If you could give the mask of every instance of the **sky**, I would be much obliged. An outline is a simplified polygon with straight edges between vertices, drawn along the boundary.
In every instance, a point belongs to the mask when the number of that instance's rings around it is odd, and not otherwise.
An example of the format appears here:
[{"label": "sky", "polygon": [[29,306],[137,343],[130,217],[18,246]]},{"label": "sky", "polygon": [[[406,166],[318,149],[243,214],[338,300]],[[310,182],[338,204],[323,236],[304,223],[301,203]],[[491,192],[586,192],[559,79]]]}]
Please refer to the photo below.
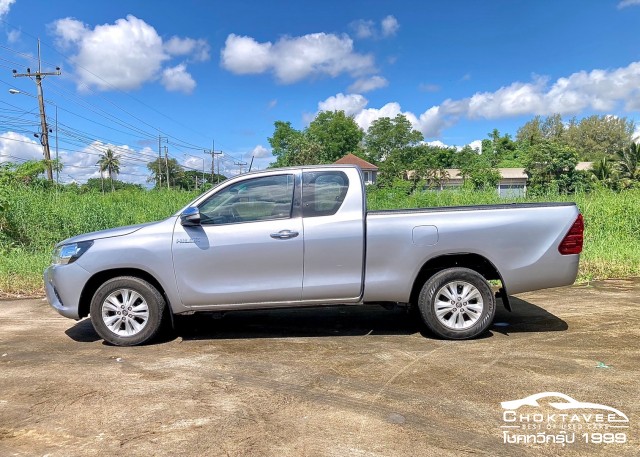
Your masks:
[{"label": "sky", "polygon": [[100,174],[95,162],[108,147],[121,156],[121,180],[145,184],[150,175],[145,165],[165,152],[188,168],[211,171],[211,149],[222,174],[230,176],[249,169],[264,169],[273,159],[267,138],[273,134],[275,121],[289,121],[295,129],[304,129],[320,110],[345,110],[365,131],[375,119],[404,113],[429,144],[459,146],[476,145],[495,128],[514,137],[519,127],[536,115],[562,114],[566,119],[596,114],[622,116],[640,123],[640,0],[506,0],[394,1],[368,0],[308,2],[278,0],[225,2],[210,0],[157,1],[123,0],[72,1],[0,0],[0,162],[42,158],[39,117],[35,81],[11,74],[37,70],[37,39],[41,41],[42,71],[51,73],[59,66],[61,75],[44,77],[43,86],[53,156],[57,116],[58,155],[64,165],[60,182],[83,182]]}]

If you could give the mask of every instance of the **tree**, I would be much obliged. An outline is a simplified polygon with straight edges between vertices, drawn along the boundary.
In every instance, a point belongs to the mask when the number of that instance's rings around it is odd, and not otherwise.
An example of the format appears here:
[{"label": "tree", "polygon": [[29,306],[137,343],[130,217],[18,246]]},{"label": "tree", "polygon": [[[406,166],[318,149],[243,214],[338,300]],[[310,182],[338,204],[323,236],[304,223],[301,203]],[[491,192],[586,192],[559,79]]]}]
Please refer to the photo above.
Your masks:
[{"label": "tree", "polygon": [[175,158],[169,158],[166,162],[164,158],[158,158],[153,161],[148,163],[147,167],[152,174],[150,178],[146,181],[156,183],[161,182],[159,178],[163,176],[166,183],[167,175],[168,173],[169,181],[169,186],[173,185],[175,187],[177,182],[181,179],[184,173],[184,169]]},{"label": "tree", "polygon": [[427,145],[419,145],[414,148],[419,152],[411,167],[414,171],[412,179],[413,183],[413,190],[418,187],[418,183],[424,179],[426,187],[433,188],[440,188],[450,177],[447,170],[446,159],[442,154],[446,149]]},{"label": "tree", "polygon": [[376,120],[371,124],[364,137],[364,142],[365,152],[369,160],[375,163],[382,163],[391,154],[396,151],[415,146],[424,139],[421,132],[414,130],[409,120],[403,114],[399,114],[394,118],[384,117]]},{"label": "tree", "polygon": [[519,128],[516,137],[516,141],[530,145],[538,144],[544,141],[564,142],[566,130],[564,123],[560,114],[555,114],[544,118],[540,116],[536,116]]},{"label": "tree", "polygon": [[296,151],[295,150],[294,145],[299,143],[303,134],[292,127],[290,122],[276,121],[274,124],[275,128],[273,136],[268,138],[268,140],[272,148],[272,154],[276,157],[276,161],[270,165],[276,167],[281,167],[292,166],[296,160],[295,155]]},{"label": "tree", "polygon": [[616,153],[632,141],[633,133],[635,129],[635,122],[623,117],[618,117],[607,115],[600,116],[594,115],[579,120],[575,118],[570,119],[568,123],[564,122],[559,114],[555,114],[546,118],[537,116],[520,128],[516,136],[517,142],[524,146],[529,146],[539,144],[545,141],[550,141],[568,146],[576,151],[580,160],[587,161],[596,161],[605,157],[613,159]]},{"label": "tree", "polygon": [[46,162],[43,160],[37,161],[32,160],[17,164],[9,162],[0,164],[0,184],[17,184],[32,185],[36,183],[40,185],[47,185],[48,181],[39,178],[46,170]]},{"label": "tree", "polygon": [[516,158],[515,154],[517,151],[516,143],[511,138],[509,134],[501,136],[499,130],[495,129],[488,135],[490,139],[482,140],[482,154],[488,161],[491,166],[498,166],[498,164],[504,161],[514,161]]},{"label": "tree", "polygon": [[529,190],[535,194],[543,194],[549,191],[563,193],[572,193],[582,187],[586,186],[586,176],[575,169],[578,162],[578,156],[576,151],[570,147],[553,141],[544,141],[529,147],[524,159],[525,171],[529,177]]},{"label": "tree", "polygon": [[274,125],[274,134],[268,140],[272,148],[272,152],[277,160],[270,166],[279,167],[301,165],[332,163],[349,153],[357,152],[361,141],[364,134],[352,118],[345,115],[344,111],[321,111],[304,131],[297,130],[292,127],[290,122],[276,121]]},{"label": "tree", "polygon": [[616,153],[617,162],[621,177],[625,180],[622,185],[625,187],[630,187],[638,184],[640,180],[640,143],[632,143],[627,146]]},{"label": "tree", "polygon": [[356,123],[352,117],[345,115],[344,111],[321,111],[310,124],[305,133],[310,141],[319,145],[321,149],[320,156],[321,163],[332,163],[344,156],[357,150],[363,138],[364,134],[362,130]]},{"label": "tree", "polygon": [[635,122],[628,120],[624,117],[620,118],[612,116],[598,116],[594,115],[583,119],[578,123],[574,121],[567,130],[567,139],[566,143],[577,151],[581,160],[594,161],[604,157],[615,158],[616,153],[632,142],[633,133],[635,129]]},{"label": "tree", "polygon": [[111,149],[107,149],[101,156],[97,163],[102,179],[104,171],[107,171],[111,183],[111,187],[112,193],[114,190],[113,175],[119,173],[120,169],[120,161],[119,156],[114,153]]},{"label": "tree", "polygon": [[[79,190],[82,192],[88,192],[103,191],[103,180],[96,178],[89,178],[86,183],[80,186]],[[114,189],[117,191],[127,189],[143,190],[143,188],[140,184],[136,184],[130,183],[115,179],[113,182]],[[65,188],[69,189],[68,184]]]},{"label": "tree", "polygon": [[[457,154],[456,166],[460,169],[460,173],[463,179],[463,184],[467,185],[476,190],[484,190],[496,187],[500,180],[500,174],[493,164],[495,160],[495,155],[488,153],[479,154],[478,152],[467,145]],[[498,131],[494,129],[495,138],[499,139]],[[509,139],[508,135],[504,136]]]},{"label": "tree", "polygon": [[535,116],[534,118],[526,123],[518,129],[516,136],[516,142],[527,145],[532,145],[541,143],[545,138],[542,132],[542,120],[541,116]]},{"label": "tree", "polygon": [[595,179],[607,188],[616,189],[618,186],[619,177],[616,172],[612,163],[608,158],[604,157],[603,158],[593,163],[593,166],[591,171]]}]

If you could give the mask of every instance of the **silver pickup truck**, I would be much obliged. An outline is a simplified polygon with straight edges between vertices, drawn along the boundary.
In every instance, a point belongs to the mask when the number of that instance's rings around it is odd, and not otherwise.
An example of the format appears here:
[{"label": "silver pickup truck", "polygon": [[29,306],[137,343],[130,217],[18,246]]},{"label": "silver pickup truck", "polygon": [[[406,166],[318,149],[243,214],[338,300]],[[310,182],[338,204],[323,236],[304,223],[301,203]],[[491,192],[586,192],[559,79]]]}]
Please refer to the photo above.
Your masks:
[{"label": "silver pickup truck", "polygon": [[[89,315],[96,332],[109,343],[125,346],[141,344],[154,338],[164,321],[173,322],[174,315],[202,312],[288,307],[373,304],[417,305],[425,324],[434,334],[447,339],[469,339],[486,331],[494,318],[497,295],[509,309],[508,294],[572,284],[576,278],[583,239],[583,219],[575,204],[562,203],[494,205],[467,207],[371,211],[366,210],[365,190],[360,169],[350,166],[316,166],[262,171],[233,177],[201,196],[173,216],[159,222],[95,232],[67,239],[56,246],[51,266],[43,273],[48,301],[61,315],[77,320]],[[494,293],[489,280],[499,281],[501,288]]]}]

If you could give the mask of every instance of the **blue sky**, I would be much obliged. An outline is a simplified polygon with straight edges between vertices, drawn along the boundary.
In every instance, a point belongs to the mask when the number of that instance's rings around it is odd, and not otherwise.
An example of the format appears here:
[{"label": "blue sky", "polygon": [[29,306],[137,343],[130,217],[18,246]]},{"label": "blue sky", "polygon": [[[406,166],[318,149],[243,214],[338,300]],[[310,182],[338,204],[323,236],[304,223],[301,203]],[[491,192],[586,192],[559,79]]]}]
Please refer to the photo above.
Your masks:
[{"label": "blue sky", "polygon": [[211,160],[203,149],[221,151],[220,170],[233,175],[255,155],[254,168],[265,168],[271,160],[268,140],[276,120],[290,121],[297,128],[303,128],[320,109],[344,109],[365,129],[377,118],[404,112],[429,143],[461,146],[484,138],[494,128],[514,136],[518,127],[536,114],[547,115],[559,112],[567,118],[599,114],[621,115],[640,122],[640,55],[639,38],[640,0],[520,1],[336,1],[312,2],[124,1],[70,1],[0,0],[0,162],[42,157],[41,147],[33,134],[39,131],[36,100],[24,94],[9,94],[10,87],[34,95],[37,86],[27,78],[12,78],[11,70],[35,69],[36,39],[42,39],[43,72],[61,66],[62,76],[46,78],[43,86],[51,125],[58,106],[59,150],[65,168],[60,178],[65,182],[99,176],[94,162],[107,146],[121,154],[123,180],[144,183],[147,177],[146,162],[157,156],[159,134],[170,155],[189,167],[210,169]]}]

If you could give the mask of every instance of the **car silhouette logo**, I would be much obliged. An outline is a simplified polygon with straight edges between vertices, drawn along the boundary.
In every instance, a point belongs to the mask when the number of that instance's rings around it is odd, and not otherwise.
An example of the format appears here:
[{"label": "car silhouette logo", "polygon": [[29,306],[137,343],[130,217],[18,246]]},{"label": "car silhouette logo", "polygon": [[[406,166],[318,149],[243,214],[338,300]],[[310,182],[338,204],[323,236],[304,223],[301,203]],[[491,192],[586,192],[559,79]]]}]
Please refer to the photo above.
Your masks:
[{"label": "car silhouette logo", "polygon": [[578,401],[567,395],[557,392],[543,392],[520,399],[516,400],[501,402],[502,408],[508,410],[516,410],[523,406],[540,406],[538,400],[549,397],[552,398],[561,398],[566,402],[549,402],[548,405],[558,410],[587,409],[593,409],[609,411],[618,415],[624,419],[610,419],[611,422],[628,422],[629,420],[625,414],[615,408],[605,405],[594,403]]}]

